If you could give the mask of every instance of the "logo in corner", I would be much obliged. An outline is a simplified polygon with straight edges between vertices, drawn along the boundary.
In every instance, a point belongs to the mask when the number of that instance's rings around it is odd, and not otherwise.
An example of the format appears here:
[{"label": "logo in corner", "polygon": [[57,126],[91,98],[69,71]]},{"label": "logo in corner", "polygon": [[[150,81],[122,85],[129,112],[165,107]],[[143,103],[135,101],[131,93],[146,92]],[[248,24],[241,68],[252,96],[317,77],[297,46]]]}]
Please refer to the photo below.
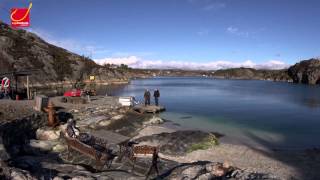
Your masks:
[{"label": "logo in corner", "polygon": [[11,26],[15,28],[22,27],[29,27],[30,25],[30,11],[32,7],[32,3],[30,3],[28,8],[12,8],[11,10],[11,14],[10,19],[11,17]]}]

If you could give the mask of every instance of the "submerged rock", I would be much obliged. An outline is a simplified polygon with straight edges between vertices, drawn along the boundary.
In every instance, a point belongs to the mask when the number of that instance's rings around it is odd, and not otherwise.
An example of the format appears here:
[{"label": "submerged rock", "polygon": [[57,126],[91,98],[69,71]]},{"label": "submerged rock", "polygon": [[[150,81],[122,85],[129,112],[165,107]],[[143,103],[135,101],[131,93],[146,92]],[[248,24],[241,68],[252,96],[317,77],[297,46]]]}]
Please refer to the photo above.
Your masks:
[{"label": "submerged rock", "polygon": [[145,125],[147,125],[160,124],[164,123],[164,120],[157,116],[153,116],[150,120],[143,123]]},{"label": "submerged rock", "polygon": [[148,144],[154,146],[159,146],[160,148],[160,152],[164,154],[171,155],[183,155],[189,152],[201,149],[206,149],[211,147],[217,144],[218,142],[218,138],[222,136],[219,134],[215,134],[199,131],[194,131],[190,130],[186,131],[179,131],[168,133],[153,134],[153,135],[142,137],[134,140],[142,144]]}]

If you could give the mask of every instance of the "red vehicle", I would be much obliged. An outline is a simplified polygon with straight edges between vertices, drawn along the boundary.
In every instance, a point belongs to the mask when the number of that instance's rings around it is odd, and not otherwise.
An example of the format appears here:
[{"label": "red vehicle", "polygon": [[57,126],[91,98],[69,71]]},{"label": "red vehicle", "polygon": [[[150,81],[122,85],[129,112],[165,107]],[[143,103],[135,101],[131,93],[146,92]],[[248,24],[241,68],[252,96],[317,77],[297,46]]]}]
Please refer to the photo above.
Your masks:
[{"label": "red vehicle", "polygon": [[67,97],[81,97],[82,93],[82,90],[78,89],[71,89],[73,90],[69,90],[64,93],[64,96]]}]

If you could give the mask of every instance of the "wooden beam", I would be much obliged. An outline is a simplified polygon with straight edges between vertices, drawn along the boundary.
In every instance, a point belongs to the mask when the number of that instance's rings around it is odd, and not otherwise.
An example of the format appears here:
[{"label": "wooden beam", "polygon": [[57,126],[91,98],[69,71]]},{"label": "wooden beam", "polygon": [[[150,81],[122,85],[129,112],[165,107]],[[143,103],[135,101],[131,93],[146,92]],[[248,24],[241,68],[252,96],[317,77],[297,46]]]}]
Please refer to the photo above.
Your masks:
[{"label": "wooden beam", "polygon": [[29,83],[29,75],[27,75],[27,99],[30,100],[30,96]]},{"label": "wooden beam", "polygon": [[15,89],[17,94],[18,90],[18,76],[15,75],[14,78],[15,76],[15,87],[16,85]]}]

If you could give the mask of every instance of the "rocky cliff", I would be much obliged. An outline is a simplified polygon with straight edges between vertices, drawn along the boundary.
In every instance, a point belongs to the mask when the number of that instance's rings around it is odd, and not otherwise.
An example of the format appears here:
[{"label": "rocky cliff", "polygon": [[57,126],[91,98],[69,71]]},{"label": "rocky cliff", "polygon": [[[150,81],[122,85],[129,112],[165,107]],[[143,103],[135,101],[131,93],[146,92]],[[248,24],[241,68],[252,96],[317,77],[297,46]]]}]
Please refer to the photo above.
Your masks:
[{"label": "rocky cliff", "polygon": [[295,83],[313,84],[319,84],[320,82],[320,60],[318,59],[311,59],[309,60],[305,60],[295,64],[296,65],[292,66],[288,69],[288,73]]},{"label": "rocky cliff", "polygon": [[30,80],[32,84],[40,84],[60,82],[73,82],[87,80],[89,75],[96,75],[97,81],[103,81],[122,80],[127,78],[123,71],[107,68],[97,64],[89,58],[75,54],[64,49],[53,45],[46,42],[36,35],[24,30],[17,30],[10,28],[7,24],[0,22],[0,74],[5,72],[27,70],[38,69],[33,74]]}]

